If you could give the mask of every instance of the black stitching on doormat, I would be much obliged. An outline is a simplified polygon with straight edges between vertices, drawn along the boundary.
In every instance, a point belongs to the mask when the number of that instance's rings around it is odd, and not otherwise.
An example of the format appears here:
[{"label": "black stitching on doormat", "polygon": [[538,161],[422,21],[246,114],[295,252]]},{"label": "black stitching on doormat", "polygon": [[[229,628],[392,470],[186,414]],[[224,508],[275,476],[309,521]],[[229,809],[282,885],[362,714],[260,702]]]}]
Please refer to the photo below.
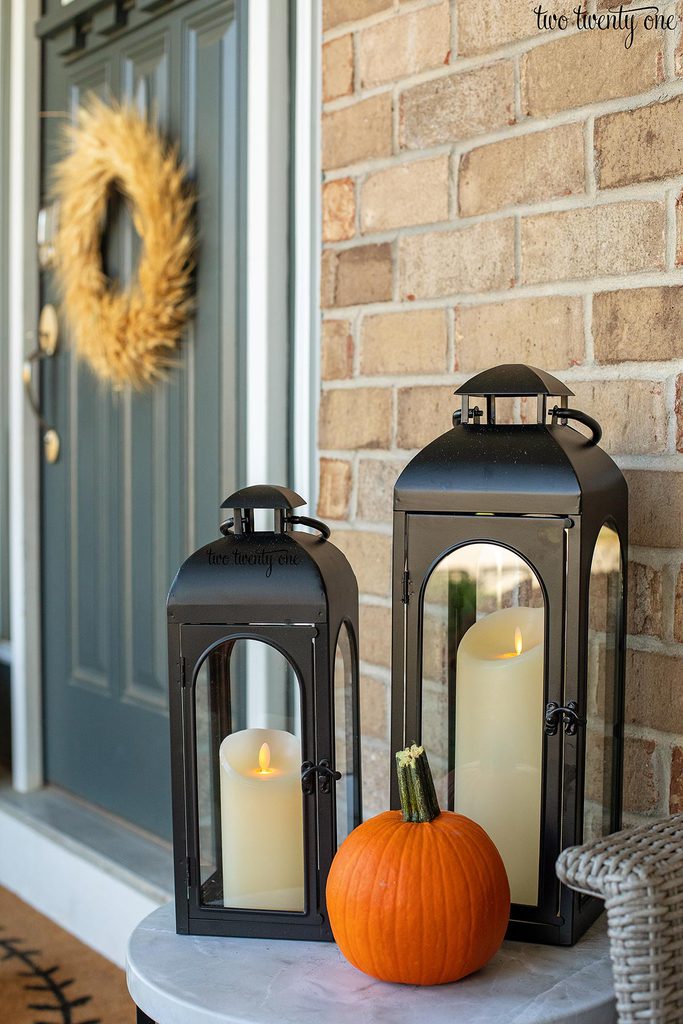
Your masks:
[{"label": "black stitching on doormat", "polygon": [[60,969],[58,965],[43,969],[35,959],[42,951],[34,949],[19,948],[26,945],[21,939],[0,937],[0,950],[5,952],[0,958],[0,962],[5,962],[11,959],[18,959],[27,969],[19,972],[19,977],[30,979],[23,987],[26,992],[45,992],[50,1001],[27,1003],[27,1009],[41,1013],[60,1014],[59,1018],[52,1017],[52,1019],[36,1018],[32,1024],[103,1024],[99,1018],[92,1018],[78,1022],[74,1020],[73,1011],[88,1004],[92,998],[88,995],[70,999],[65,990],[74,984],[74,979],[57,980],[57,973]]}]

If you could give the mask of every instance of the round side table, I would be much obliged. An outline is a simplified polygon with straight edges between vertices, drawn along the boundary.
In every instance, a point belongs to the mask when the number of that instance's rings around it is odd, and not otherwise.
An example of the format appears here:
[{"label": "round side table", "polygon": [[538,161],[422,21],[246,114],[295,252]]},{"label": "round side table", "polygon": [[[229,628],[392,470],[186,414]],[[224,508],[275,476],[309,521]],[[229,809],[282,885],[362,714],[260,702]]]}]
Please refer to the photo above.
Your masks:
[{"label": "round side table", "polygon": [[410,1020],[423,1020],[435,1024],[451,1024],[455,1021],[482,1024],[612,1024],[616,1019],[606,926],[602,917],[584,938],[572,949],[507,942],[486,968],[454,984],[427,988],[388,984],[373,980],[347,964],[335,944],[271,940],[177,936],[171,903],[146,917],[131,935],[127,959],[127,986],[138,1011],[138,1024],[354,1024],[397,1024]]}]

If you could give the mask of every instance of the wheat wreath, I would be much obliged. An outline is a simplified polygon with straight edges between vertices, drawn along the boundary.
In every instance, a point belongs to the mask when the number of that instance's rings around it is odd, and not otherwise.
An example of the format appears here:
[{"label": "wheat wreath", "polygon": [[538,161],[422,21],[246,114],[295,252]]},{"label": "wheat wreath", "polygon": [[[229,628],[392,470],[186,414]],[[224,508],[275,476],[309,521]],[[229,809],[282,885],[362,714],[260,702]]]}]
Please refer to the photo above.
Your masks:
[{"label": "wheat wreath", "polygon": [[[133,107],[116,104],[111,106],[93,97],[79,111],[77,122],[66,129],[68,153],[55,167],[55,197],[59,203],[59,227],[55,243],[58,275],[65,314],[71,328],[76,354],[87,361],[97,376],[119,387],[129,384],[139,390],[159,380],[173,363],[183,328],[194,306],[191,290],[195,239],[192,216],[195,198],[175,149],[167,144]],[[117,189],[129,204],[133,224],[143,242],[136,275],[127,289],[109,280],[102,266],[101,245],[108,203]]]}]

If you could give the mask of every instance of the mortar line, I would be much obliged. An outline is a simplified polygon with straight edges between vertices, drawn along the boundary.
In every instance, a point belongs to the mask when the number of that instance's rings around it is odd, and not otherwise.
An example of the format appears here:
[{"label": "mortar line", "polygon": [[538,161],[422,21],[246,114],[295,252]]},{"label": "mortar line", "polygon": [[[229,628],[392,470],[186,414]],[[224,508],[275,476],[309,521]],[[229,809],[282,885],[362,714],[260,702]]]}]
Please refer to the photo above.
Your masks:
[{"label": "mortar line", "polygon": [[454,148],[449,155],[449,166],[448,185],[449,193],[448,197],[449,223],[457,222],[459,213],[458,206],[458,194],[460,167],[460,156]]},{"label": "mortar line", "polygon": [[[356,30],[351,32],[352,46],[353,74],[353,84],[352,95],[357,101],[361,88],[360,44],[359,34]],[[323,108],[326,106],[323,103]]]},{"label": "mortar line", "polygon": [[363,520],[357,519],[352,524],[345,521],[338,521],[336,528],[336,533],[349,533],[362,532],[371,533],[379,536],[388,537],[392,537],[392,528],[391,523]]},{"label": "mortar line", "polygon": [[441,233],[445,234],[463,231],[485,223],[496,223],[507,220],[514,216],[522,217],[526,220],[552,214],[568,213],[626,204],[630,205],[658,203],[663,206],[670,187],[683,188],[683,176],[679,177],[603,190],[590,197],[582,192],[567,196],[551,197],[532,203],[511,205],[465,217],[459,215],[455,222],[451,219],[407,225],[399,225],[382,230],[363,234],[360,239],[356,238],[327,243],[327,248],[337,251],[355,247],[359,244],[375,244],[400,238],[408,238]]},{"label": "mortar line", "polygon": [[351,462],[351,489],[349,497],[349,518],[352,522],[356,522],[358,502],[358,488],[359,466],[359,453],[355,452]]},{"label": "mortar line", "polygon": [[383,682],[391,683],[391,672],[389,667],[371,662],[361,658],[360,665],[362,674]]},{"label": "mortar line", "polygon": [[518,122],[528,119],[523,110],[522,101],[521,76],[521,56],[516,54],[513,59],[513,76],[514,98],[514,104],[515,120]]},{"label": "mortar line", "polygon": [[586,195],[594,200],[598,191],[595,166],[594,137],[594,115],[589,115],[586,120],[584,127],[585,159],[585,173]]},{"label": "mortar line", "polygon": [[665,201],[666,205],[665,237],[666,257],[667,270],[675,270],[677,263],[677,212],[678,206],[677,201],[680,193],[678,189],[672,189],[667,192]]},{"label": "mortar line", "polygon": [[677,27],[675,31],[668,31],[664,33],[664,37],[662,50],[663,54],[663,65],[662,70],[664,80],[675,81],[676,77],[675,68],[675,55],[680,27],[677,15],[677,3],[670,4],[665,5],[665,10],[667,14],[674,13],[677,18]]},{"label": "mortar line", "polygon": [[676,454],[676,449],[678,425],[678,418],[676,414],[677,380],[677,376],[673,375],[667,382],[666,390],[667,402],[667,408],[666,412],[668,417],[668,437],[669,447],[672,453]]},{"label": "mortar line", "polygon": [[[645,454],[635,455],[612,453],[612,458],[622,471],[633,471],[667,473],[683,473],[683,454],[661,453],[655,455]],[[386,462],[406,462],[420,452],[420,448],[395,448],[388,449],[359,449],[364,459],[376,459]],[[355,449],[320,449],[319,456],[325,458],[350,459]],[[670,551],[675,549],[653,547],[652,550]],[[444,422],[443,431],[449,428],[450,422]],[[433,438],[427,436],[425,443]],[[680,557],[683,562],[683,549]]]},{"label": "mortar line", "polygon": [[[537,30],[532,22],[532,30],[528,35],[516,40],[507,40],[482,51],[468,54],[459,54],[458,62],[465,70],[511,58],[547,45],[551,45],[560,39],[565,40],[582,34],[586,36],[587,32],[573,24],[563,31],[553,31]],[[393,19],[398,15],[392,7],[383,12],[339,25],[324,32],[322,41],[327,42],[351,31],[362,31]],[[438,72],[442,69],[438,67],[423,70],[405,77],[420,82],[435,77],[439,77]],[[657,36],[674,35],[676,33],[656,29]],[[641,25],[641,36],[644,31]]]},{"label": "mortar line", "polygon": [[446,369],[446,373],[451,374],[455,369],[457,365],[456,328],[456,311],[454,307],[449,307],[446,312],[447,334]]},{"label": "mortar line", "polygon": [[595,363],[595,355],[592,322],[592,317],[593,295],[588,292],[583,298],[583,316],[584,338],[584,354],[585,364],[592,367]]},{"label": "mortar line", "polygon": [[[511,44],[499,50],[468,56],[458,56],[454,63],[444,64],[377,83],[360,90],[357,97],[359,101],[370,98],[396,85],[404,91],[454,75],[465,75],[470,72],[488,68],[495,64],[507,62],[511,63],[552,40],[542,38],[538,40],[524,40]],[[677,94],[680,81],[674,80],[657,81],[647,89],[621,97],[604,97],[593,100],[574,109],[595,109],[604,105],[618,104],[626,101],[639,100],[644,96],[656,93],[671,95]],[[328,102],[324,109],[329,112],[351,105],[348,97],[340,97]],[[541,115],[528,114],[529,118],[545,118],[559,116],[567,111],[557,111],[551,114]],[[567,31],[561,33],[564,40],[580,34],[580,31]],[[355,27],[338,34],[343,36],[349,31],[356,31]]]},{"label": "mortar line", "polygon": [[[683,36],[683,20],[679,16],[678,21],[677,28],[674,34],[674,46],[673,69],[673,75],[676,80],[681,70],[677,66],[680,62],[680,57],[679,53]],[[673,4],[674,8],[677,9],[678,4]]]},{"label": "mortar line", "polygon": [[361,367],[361,327],[362,309],[357,309],[352,317],[350,321],[351,327],[353,350],[352,357],[352,379],[357,379],[362,376]]},{"label": "mortar line", "polygon": [[[551,128],[584,121],[588,116],[602,116],[607,114],[627,112],[664,103],[683,94],[683,79],[677,78],[675,82],[668,82],[641,93],[612,99],[604,99],[579,107],[565,109],[546,116],[531,116],[511,125],[506,123],[458,140],[458,145],[464,151],[522,135],[545,131]],[[367,165],[380,166],[393,157],[377,157],[347,165],[325,168],[326,175],[346,176],[350,168]],[[325,105],[323,113],[330,113],[337,109],[341,109],[340,104],[348,108],[361,101],[361,96],[344,97]],[[453,144],[453,139],[433,146],[419,146],[407,148],[401,154],[408,158],[419,153],[426,153],[443,144]],[[377,90],[373,95],[390,92],[390,89]]]},{"label": "mortar line", "polygon": [[664,630],[663,640],[674,642],[675,630],[676,595],[678,574],[681,568],[681,557],[679,554],[677,563],[670,559],[661,566],[662,590],[662,619]]},{"label": "mortar line", "polygon": [[458,0],[451,0],[450,5],[450,15],[451,33],[450,37],[451,49],[451,64],[455,61],[459,61],[458,49],[459,45],[459,37]]},{"label": "mortar line", "polygon": [[[676,377],[683,372],[683,360],[677,359],[669,362],[647,363],[590,363],[560,367],[550,367],[548,372],[562,374],[564,381],[578,383],[601,383],[633,381],[652,384],[675,383]],[[464,371],[442,372],[421,375],[394,373],[360,375],[356,378],[342,378],[323,382],[323,391],[357,390],[394,387],[405,388],[430,388],[463,383],[481,367]]]},{"label": "mortar line", "polygon": [[[453,292],[431,297],[418,297],[408,300],[378,302],[362,304],[366,314],[377,313],[406,312],[412,310],[442,308],[452,305],[482,306],[524,299],[558,296],[569,297],[604,292],[672,286],[680,287],[683,283],[683,266],[672,271],[658,270],[636,272],[615,277],[599,277],[583,279],[560,279],[552,281],[523,284],[519,286],[478,291]],[[326,307],[323,319],[337,319],[348,317],[358,306]]]}]

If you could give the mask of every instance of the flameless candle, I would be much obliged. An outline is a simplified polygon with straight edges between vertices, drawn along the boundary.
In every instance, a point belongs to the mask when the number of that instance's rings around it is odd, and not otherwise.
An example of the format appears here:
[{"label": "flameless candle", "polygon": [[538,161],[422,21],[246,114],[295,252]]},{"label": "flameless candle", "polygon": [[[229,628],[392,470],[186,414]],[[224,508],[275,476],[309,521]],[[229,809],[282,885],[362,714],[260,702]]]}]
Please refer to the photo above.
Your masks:
[{"label": "flameless candle", "polygon": [[219,753],[220,769],[221,825],[224,906],[233,908],[298,911],[304,911],[304,868],[300,741],[288,732],[270,729],[247,729],[229,735],[222,741]]},{"label": "flameless candle", "polygon": [[507,870],[513,902],[536,905],[538,897],[543,723],[544,609],[516,607],[499,610],[478,620],[463,636],[457,656],[455,767],[455,809],[481,824],[499,850]]}]

